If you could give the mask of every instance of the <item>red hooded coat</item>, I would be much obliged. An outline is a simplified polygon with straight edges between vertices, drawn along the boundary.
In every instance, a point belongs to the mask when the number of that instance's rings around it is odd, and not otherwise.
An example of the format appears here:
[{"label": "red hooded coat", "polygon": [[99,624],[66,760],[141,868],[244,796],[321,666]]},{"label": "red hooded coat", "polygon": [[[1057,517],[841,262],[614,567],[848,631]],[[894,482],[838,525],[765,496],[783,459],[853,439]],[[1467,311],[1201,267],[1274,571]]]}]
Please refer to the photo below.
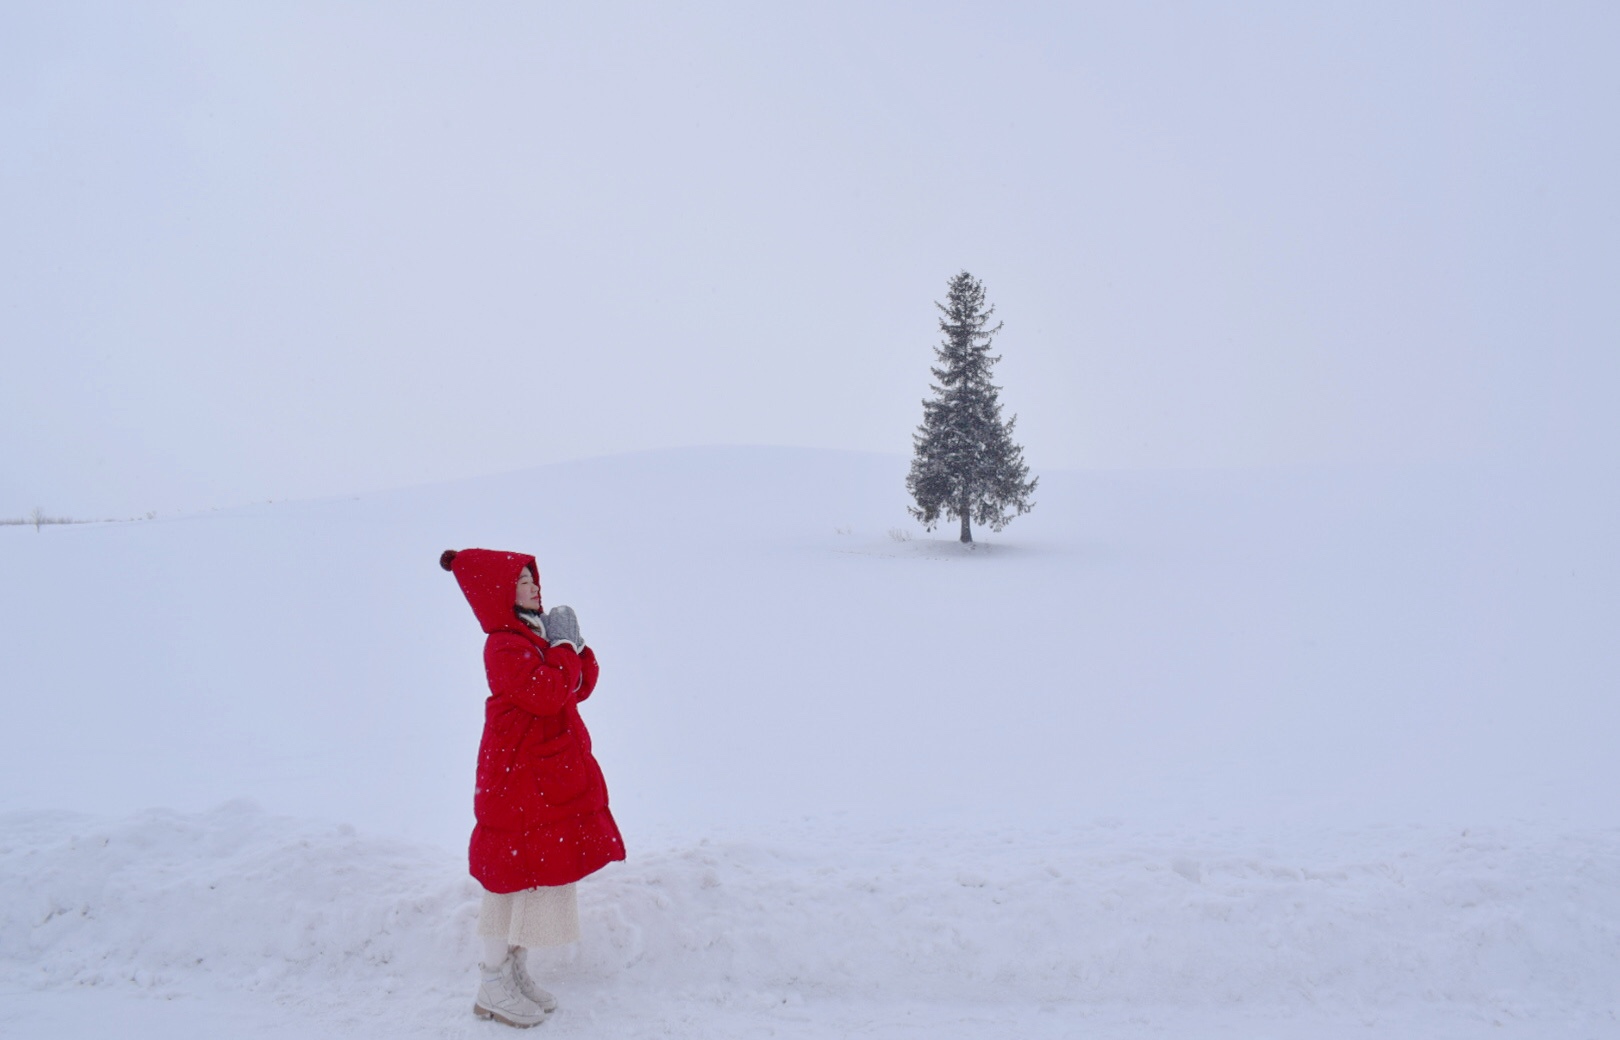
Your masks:
[{"label": "red hooded coat", "polygon": [[578,653],[566,642],[551,648],[514,614],[517,581],[526,566],[539,581],[533,556],[470,548],[455,554],[450,568],[487,636],[484,657],[490,690],[478,762],[474,807],[476,822],[469,848],[470,873],[489,891],[503,893],[575,882],[610,862],[626,858],[622,838],[609,810],[605,781],[591,750],[591,740],[576,706],[592,693],[599,673],[595,655],[588,646]]}]

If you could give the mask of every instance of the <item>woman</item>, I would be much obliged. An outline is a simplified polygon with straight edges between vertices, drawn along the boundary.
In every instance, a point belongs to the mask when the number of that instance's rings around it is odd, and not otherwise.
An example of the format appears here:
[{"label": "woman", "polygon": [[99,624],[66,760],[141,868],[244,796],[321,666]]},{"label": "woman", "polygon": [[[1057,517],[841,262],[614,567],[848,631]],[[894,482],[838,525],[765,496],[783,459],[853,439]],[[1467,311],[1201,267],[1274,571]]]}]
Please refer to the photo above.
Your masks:
[{"label": "woman", "polygon": [[[474,806],[476,822],[469,848],[470,871],[485,890],[477,929],[485,944],[474,1014],[522,1028],[539,1023],[557,1005],[554,997],[536,985],[526,970],[526,948],[564,944],[580,938],[574,882],[625,856],[622,839],[609,810],[607,790],[577,706],[593,692],[599,671],[590,647],[558,635],[548,641],[534,557],[482,549],[443,552],[440,566],[453,573],[486,635],[484,661],[490,689],[479,756]],[[555,608],[552,628],[563,628],[573,612]]]}]

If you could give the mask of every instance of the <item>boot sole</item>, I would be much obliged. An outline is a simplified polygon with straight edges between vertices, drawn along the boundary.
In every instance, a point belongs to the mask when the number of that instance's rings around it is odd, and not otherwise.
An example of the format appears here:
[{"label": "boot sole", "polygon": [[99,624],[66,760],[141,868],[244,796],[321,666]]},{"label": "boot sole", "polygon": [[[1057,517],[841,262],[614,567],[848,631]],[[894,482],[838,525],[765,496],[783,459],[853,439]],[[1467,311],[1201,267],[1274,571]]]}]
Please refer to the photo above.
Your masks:
[{"label": "boot sole", "polygon": [[530,1028],[543,1022],[545,1018],[532,1022],[523,1022],[513,1020],[491,1009],[486,1008],[476,1002],[472,1010],[476,1017],[486,1020],[492,1020],[516,1028]]}]

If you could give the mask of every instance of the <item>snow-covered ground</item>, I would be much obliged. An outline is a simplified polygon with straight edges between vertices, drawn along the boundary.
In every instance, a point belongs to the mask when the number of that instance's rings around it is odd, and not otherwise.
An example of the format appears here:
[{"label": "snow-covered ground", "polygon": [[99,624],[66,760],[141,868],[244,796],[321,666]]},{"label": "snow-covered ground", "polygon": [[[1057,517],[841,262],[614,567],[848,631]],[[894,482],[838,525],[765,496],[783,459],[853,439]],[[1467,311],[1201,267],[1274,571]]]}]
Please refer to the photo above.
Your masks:
[{"label": "snow-covered ground", "polygon": [[462,857],[482,696],[477,625],[435,558],[442,548],[482,545],[536,552],[548,603],[571,602],[605,665],[587,714],[632,856],[581,885],[586,939],[544,963],[565,1006],[542,1028],[568,1037],[1620,1036],[1620,660],[1609,633],[1620,613],[1616,474],[1469,470],[1044,474],[1037,511],[970,551],[905,519],[901,458],[779,449],[709,449],[593,459],[499,479],[121,525],[0,530],[6,731],[0,765],[0,1036],[489,1036],[505,1030],[471,1018],[474,894]]}]

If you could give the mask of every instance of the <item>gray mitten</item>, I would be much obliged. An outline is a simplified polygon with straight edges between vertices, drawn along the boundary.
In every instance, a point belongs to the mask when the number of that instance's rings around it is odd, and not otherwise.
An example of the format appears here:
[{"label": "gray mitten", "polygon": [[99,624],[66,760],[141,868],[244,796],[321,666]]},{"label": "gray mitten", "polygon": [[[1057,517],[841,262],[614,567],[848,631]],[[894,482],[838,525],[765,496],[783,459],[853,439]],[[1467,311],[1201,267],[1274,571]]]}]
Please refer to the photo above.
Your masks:
[{"label": "gray mitten", "polygon": [[583,643],[577,618],[572,608],[566,605],[552,607],[544,616],[545,639],[553,645],[563,642],[571,644],[577,652],[583,649]]}]

